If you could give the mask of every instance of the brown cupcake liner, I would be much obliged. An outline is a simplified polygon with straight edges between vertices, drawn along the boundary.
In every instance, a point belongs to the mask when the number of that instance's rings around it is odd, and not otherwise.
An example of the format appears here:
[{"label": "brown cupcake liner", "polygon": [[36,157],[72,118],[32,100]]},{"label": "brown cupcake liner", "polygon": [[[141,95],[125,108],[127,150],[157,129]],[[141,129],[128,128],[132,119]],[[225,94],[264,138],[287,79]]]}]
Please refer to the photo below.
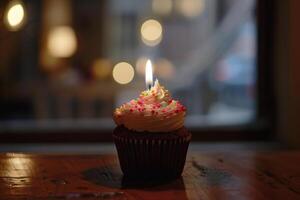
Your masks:
[{"label": "brown cupcake liner", "polygon": [[176,178],[180,176],[183,170],[186,158],[187,151],[191,137],[191,134],[189,133],[184,136],[155,138],[148,137],[146,136],[142,137],[138,137],[134,135],[124,135],[114,132],[113,137],[117,149],[120,165],[124,175],[128,177],[145,178]]}]

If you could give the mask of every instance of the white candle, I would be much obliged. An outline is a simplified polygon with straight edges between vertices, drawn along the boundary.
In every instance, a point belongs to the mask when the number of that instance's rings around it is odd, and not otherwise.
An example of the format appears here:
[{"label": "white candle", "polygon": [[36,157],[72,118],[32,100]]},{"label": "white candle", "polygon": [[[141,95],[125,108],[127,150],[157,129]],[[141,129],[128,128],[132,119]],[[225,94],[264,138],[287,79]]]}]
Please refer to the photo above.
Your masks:
[{"label": "white candle", "polygon": [[151,89],[151,88],[153,84],[153,73],[152,64],[150,60],[147,60],[145,73],[145,77],[146,87],[147,89]]}]

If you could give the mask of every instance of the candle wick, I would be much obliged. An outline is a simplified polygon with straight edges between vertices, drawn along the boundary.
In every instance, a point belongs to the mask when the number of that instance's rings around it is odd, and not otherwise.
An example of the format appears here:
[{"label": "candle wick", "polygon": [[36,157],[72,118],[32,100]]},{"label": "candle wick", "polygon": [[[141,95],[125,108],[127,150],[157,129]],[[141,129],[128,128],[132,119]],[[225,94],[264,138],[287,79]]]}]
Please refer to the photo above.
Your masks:
[{"label": "candle wick", "polygon": [[151,84],[148,84],[148,90],[151,90],[151,86],[152,88]]}]

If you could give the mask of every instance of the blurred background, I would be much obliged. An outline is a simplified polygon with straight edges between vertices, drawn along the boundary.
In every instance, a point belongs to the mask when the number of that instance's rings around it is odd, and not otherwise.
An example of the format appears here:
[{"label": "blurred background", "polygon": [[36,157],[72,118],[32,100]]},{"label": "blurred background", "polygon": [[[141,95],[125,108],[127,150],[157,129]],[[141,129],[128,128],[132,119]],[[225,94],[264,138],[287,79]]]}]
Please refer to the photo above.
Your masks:
[{"label": "blurred background", "polygon": [[151,59],[154,65],[154,75],[172,94],[175,99],[179,99],[188,109],[186,125],[193,128],[244,125],[253,123],[256,119],[257,107],[256,83],[257,65],[257,41],[256,0],[151,0],[147,1],[129,0],[89,0],[85,1],[75,0],[1,0],[0,7],[0,130],[35,128],[93,127],[110,130],[114,127],[111,117],[114,108],[125,102],[138,96],[141,91],[145,90],[144,73],[146,60]]}]

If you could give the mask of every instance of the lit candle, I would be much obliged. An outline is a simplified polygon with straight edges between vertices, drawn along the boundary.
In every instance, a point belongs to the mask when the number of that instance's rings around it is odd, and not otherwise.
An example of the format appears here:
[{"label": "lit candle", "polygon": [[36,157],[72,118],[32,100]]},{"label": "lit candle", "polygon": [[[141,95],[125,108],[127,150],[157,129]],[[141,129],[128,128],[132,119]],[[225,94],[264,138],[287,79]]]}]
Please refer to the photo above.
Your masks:
[{"label": "lit candle", "polygon": [[150,90],[153,84],[153,75],[152,64],[150,60],[147,60],[146,66],[145,75],[146,88]]}]

